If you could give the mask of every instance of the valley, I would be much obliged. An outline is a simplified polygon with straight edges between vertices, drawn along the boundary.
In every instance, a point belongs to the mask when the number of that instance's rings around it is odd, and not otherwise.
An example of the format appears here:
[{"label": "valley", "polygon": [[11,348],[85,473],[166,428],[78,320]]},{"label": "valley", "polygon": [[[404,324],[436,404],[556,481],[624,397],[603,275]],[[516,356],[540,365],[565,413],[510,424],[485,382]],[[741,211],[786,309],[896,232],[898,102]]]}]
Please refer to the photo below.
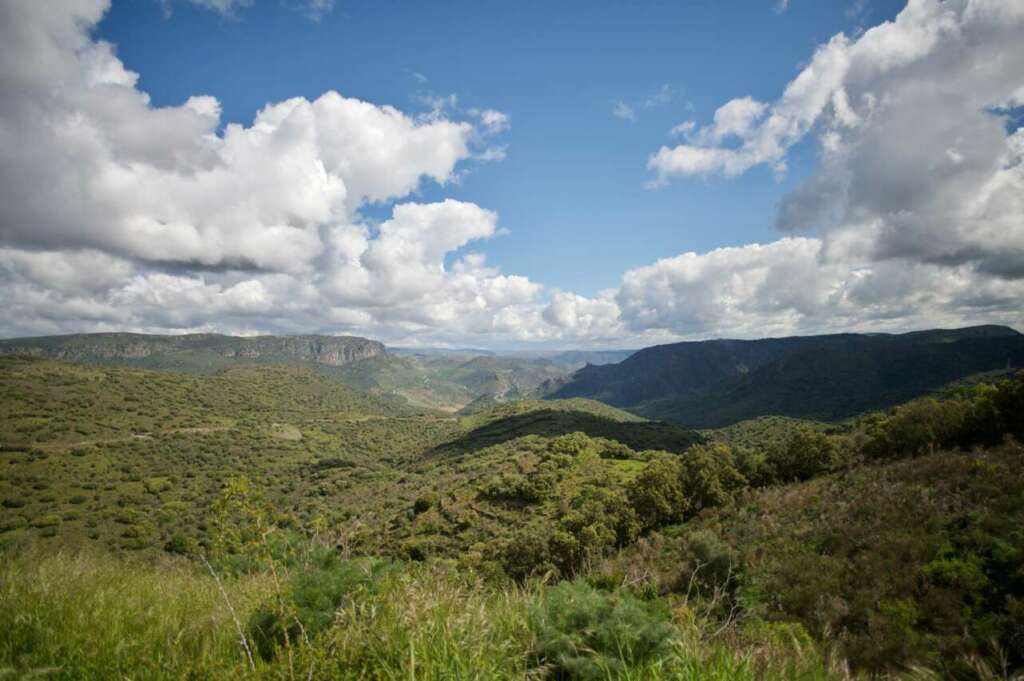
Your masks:
[{"label": "valley", "polygon": [[[645,679],[683,678],[685,668],[737,678],[791,678],[794,672],[836,679],[838,659],[860,674],[895,674],[919,664],[958,675],[1001,654],[1018,659],[1024,546],[1021,542],[1024,384],[998,353],[1016,354],[1016,335],[964,330],[927,334],[926,355],[934,343],[965,357],[981,341],[983,350],[943,373],[909,379],[870,399],[883,404],[897,394],[917,397],[890,410],[828,413],[832,421],[767,412],[717,428],[694,430],[587,398],[492,392],[502,371],[528,384],[554,374],[548,359],[379,352],[366,358],[327,363],[306,344],[263,344],[302,352],[301,357],[243,357],[219,339],[215,364],[208,348],[142,356],[137,342],[113,352],[93,344],[77,363],[45,357],[51,350],[0,356],[0,548],[8,557],[0,599],[6,612],[22,611],[30,598],[59,613],[62,592],[45,590],[52,579],[75,585],[77,599],[101,598],[102,571],[121,573],[134,590],[167,579],[189,594],[219,578],[242,610],[246,644],[260,648],[250,672],[289,679],[284,663],[331,671],[330,678],[359,678],[380,663],[357,660],[360,647],[390,657],[397,641],[370,642],[359,625],[340,630],[330,622],[379,607],[390,636],[422,635],[412,647],[438,645],[422,616],[402,609],[414,598],[462,619],[472,607],[519,624],[534,642],[490,623],[474,625],[491,638],[439,656],[421,648],[426,678],[447,678],[446,664],[462,664],[471,678],[517,678],[540,665],[555,665],[571,678],[592,678],[622,663]],[[0,659],[22,671],[67,659],[66,646],[100,646],[93,635],[8,619]],[[201,639],[221,651],[205,662],[222,674],[243,673],[247,663],[217,620],[217,602],[190,595],[189,607],[212,624]],[[601,643],[558,613],[586,620],[609,608],[624,629],[598,630],[618,643]],[[833,339],[793,339],[806,372],[806,352],[835,353]],[[168,668],[195,674],[201,657],[168,651]],[[607,645],[641,645],[646,630],[654,647],[637,657],[621,657]],[[624,364],[579,369],[567,386],[602,372],[625,376]],[[147,637],[180,625],[172,611],[142,627]],[[137,665],[135,653],[105,648],[106,664]],[[405,390],[426,376],[447,376],[414,400]],[[303,644],[285,637],[287,615],[307,631]],[[474,407],[456,412],[441,396],[473,397]],[[566,636],[594,649],[570,654],[559,647]],[[517,662],[506,669],[497,662],[510,645]],[[746,348],[721,361],[755,360]],[[662,369],[665,382],[686,378]],[[933,366],[926,357],[907,370]]]}]

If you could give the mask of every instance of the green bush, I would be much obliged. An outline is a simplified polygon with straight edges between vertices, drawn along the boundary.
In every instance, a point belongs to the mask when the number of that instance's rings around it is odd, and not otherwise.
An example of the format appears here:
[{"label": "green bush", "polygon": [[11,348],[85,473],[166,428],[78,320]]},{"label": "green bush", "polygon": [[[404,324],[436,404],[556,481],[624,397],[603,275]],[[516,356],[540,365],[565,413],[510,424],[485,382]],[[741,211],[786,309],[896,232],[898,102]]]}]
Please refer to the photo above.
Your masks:
[{"label": "green bush", "polygon": [[197,548],[197,544],[194,540],[177,531],[169,540],[164,547],[167,552],[182,555],[191,555],[195,553]]},{"label": "green bush", "polygon": [[682,520],[688,508],[688,503],[683,491],[681,480],[682,468],[678,461],[669,459],[657,459],[649,462],[637,477],[629,485],[627,494],[632,505],[638,516],[643,529],[653,529]]},{"label": "green bush", "polygon": [[56,513],[50,513],[32,519],[30,524],[36,528],[43,528],[54,527],[60,524],[61,520],[61,516]]},{"label": "green bush", "polygon": [[560,678],[586,680],[617,678],[629,669],[664,656],[669,652],[669,640],[673,632],[664,608],[642,601],[623,591],[609,593],[600,591],[582,581],[560,583],[547,589],[529,612],[529,625],[535,636],[534,660],[537,665],[552,669]]},{"label": "green bush", "polygon": [[390,564],[382,561],[366,560],[343,561],[333,552],[323,550],[312,556],[309,564],[292,574],[282,595],[256,611],[249,622],[249,634],[262,658],[269,661],[275,657],[276,649],[287,642],[293,646],[313,637],[332,623],[336,612],[349,594],[358,588],[371,589],[390,568]]},{"label": "green bush", "polygon": [[767,463],[775,480],[781,482],[807,480],[830,471],[837,465],[839,458],[839,451],[835,442],[828,436],[821,432],[808,427],[803,427],[795,429],[784,445],[772,449],[767,458]]},{"label": "green bush", "polygon": [[414,501],[413,508],[414,514],[418,515],[425,512],[437,504],[437,496],[432,493],[427,493],[420,496]]},{"label": "green bush", "polygon": [[712,443],[692,446],[681,458],[681,475],[680,480],[683,493],[690,502],[690,512],[696,512],[700,509],[721,506],[729,502],[735,491],[746,485],[747,481],[736,467],[731,448],[723,443]]}]

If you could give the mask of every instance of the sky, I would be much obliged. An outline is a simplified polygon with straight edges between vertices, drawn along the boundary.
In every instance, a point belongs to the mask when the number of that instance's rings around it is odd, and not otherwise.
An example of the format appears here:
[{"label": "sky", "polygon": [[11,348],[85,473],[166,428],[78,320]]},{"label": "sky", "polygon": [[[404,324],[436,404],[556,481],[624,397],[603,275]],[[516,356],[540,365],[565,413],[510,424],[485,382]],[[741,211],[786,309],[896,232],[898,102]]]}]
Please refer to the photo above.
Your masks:
[{"label": "sky", "polygon": [[0,337],[98,331],[356,334],[395,344],[520,348],[633,347],[693,338],[775,336],[843,331],[893,331],[984,323],[1024,326],[1024,4],[1016,0],[743,0],[483,3],[331,0],[0,0]]}]

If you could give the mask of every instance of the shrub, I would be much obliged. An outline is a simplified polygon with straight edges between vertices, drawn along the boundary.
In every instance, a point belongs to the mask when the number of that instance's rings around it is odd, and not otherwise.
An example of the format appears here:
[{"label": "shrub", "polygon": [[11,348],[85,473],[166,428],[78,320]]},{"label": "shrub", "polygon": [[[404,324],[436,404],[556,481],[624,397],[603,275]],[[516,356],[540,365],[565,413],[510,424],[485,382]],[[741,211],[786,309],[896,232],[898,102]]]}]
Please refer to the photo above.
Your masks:
[{"label": "shrub", "polygon": [[437,495],[430,493],[419,496],[414,502],[413,509],[414,514],[418,515],[425,512],[437,504]]},{"label": "shrub", "polygon": [[686,592],[694,587],[703,592],[722,590],[731,591],[736,585],[738,574],[742,564],[738,553],[714,532],[709,530],[698,530],[686,537],[684,554],[687,558],[688,567],[681,573],[675,586],[676,590]]},{"label": "shrub", "polygon": [[551,537],[551,529],[539,522],[534,522],[514,532],[509,540],[500,550],[500,561],[505,572],[514,579],[521,581],[532,575],[557,570],[551,559],[549,546]]},{"label": "shrub", "polygon": [[176,554],[185,555],[195,554],[196,547],[196,541],[177,531],[169,540],[164,547],[167,552]]},{"label": "shrub", "polygon": [[681,484],[682,469],[678,461],[667,459],[657,459],[648,463],[638,476],[629,484],[628,493],[629,499],[638,516],[643,529],[653,529],[682,520],[688,506]]},{"label": "shrub", "polygon": [[28,521],[23,517],[19,515],[11,515],[0,518],[0,532],[7,532],[23,528],[28,525]]},{"label": "shrub", "polygon": [[640,524],[636,513],[623,491],[599,485],[588,485],[570,502],[571,510],[560,519],[561,532],[552,533],[549,542],[550,557],[565,576],[572,576],[590,563],[635,540],[640,530]]},{"label": "shrub", "polygon": [[796,428],[785,444],[772,450],[766,461],[776,481],[786,481],[807,480],[830,471],[838,464],[839,451],[834,441],[825,434],[808,427]]},{"label": "shrub", "polygon": [[36,528],[42,528],[53,527],[59,525],[61,521],[61,516],[55,513],[50,513],[32,519],[30,524]]},{"label": "shrub", "polygon": [[529,624],[535,636],[534,661],[539,665],[549,666],[562,678],[586,680],[614,678],[632,667],[658,659],[668,652],[672,628],[668,621],[668,613],[657,605],[643,602],[624,591],[602,592],[581,581],[561,583],[546,590],[541,599],[529,610]]},{"label": "shrub", "polygon": [[336,612],[351,592],[360,587],[371,590],[390,568],[390,564],[382,561],[343,561],[335,554],[323,549],[312,556],[310,563],[292,574],[281,597],[257,610],[250,620],[249,631],[260,655],[266,660],[274,659],[277,648],[287,642],[296,646],[304,637],[310,639],[333,623]]},{"label": "shrub", "polygon": [[745,485],[747,481],[736,468],[731,448],[723,443],[714,443],[692,446],[681,458],[681,479],[682,491],[690,502],[690,512],[696,512],[703,508],[721,506],[730,501],[734,492]]},{"label": "shrub", "polygon": [[144,486],[147,492],[154,494],[158,494],[170,490],[172,487],[172,483],[167,478],[161,477],[155,477],[153,478],[149,478],[144,481]]}]

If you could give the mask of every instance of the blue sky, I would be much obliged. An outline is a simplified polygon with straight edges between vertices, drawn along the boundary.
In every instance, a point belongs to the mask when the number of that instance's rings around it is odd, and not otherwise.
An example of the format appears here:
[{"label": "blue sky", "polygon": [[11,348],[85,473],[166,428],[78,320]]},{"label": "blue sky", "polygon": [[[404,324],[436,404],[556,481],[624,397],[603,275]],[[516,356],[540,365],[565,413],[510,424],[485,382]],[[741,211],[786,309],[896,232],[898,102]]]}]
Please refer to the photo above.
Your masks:
[{"label": "blue sky", "polygon": [[355,334],[395,344],[501,348],[619,348],[710,337],[750,338],[845,331],[894,331],[988,323],[1024,326],[1024,5],[1018,0],[738,0],[521,3],[322,0],[64,0],[59,3],[0,0],[0,323],[0,336],[19,336],[92,331]]},{"label": "blue sky", "polygon": [[[790,158],[790,172],[780,181],[765,167],[736,179],[694,178],[651,191],[646,161],[652,150],[674,140],[668,130],[687,119],[706,121],[721,103],[743,95],[771,101],[806,62],[816,46],[842,30],[849,33],[893,17],[904,3],[877,0],[868,4],[795,0],[781,13],[773,1],[739,0],[693,2],[341,2],[317,23],[283,3],[264,2],[234,10],[231,18],[181,1],[169,6],[169,15],[157,1],[116,2],[99,27],[99,36],[116,44],[122,61],[141,75],[139,86],[159,105],[179,105],[194,93],[211,93],[223,103],[223,120],[248,124],[263,105],[298,95],[313,99],[327,90],[408,111],[425,110],[423,98],[456,95],[459,108],[493,108],[509,114],[512,127],[501,137],[508,154],[503,162],[472,165],[457,187],[424,184],[420,200],[438,200],[450,195],[497,211],[508,234],[471,247],[486,252],[491,263],[552,286],[590,296],[617,283],[623,271],[680,253],[778,239],[773,225],[776,202],[806,175],[815,153],[814,144],[802,144]],[[617,101],[634,108],[635,121],[613,116]],[[667,86],[669,101],[651,101]]]}]

